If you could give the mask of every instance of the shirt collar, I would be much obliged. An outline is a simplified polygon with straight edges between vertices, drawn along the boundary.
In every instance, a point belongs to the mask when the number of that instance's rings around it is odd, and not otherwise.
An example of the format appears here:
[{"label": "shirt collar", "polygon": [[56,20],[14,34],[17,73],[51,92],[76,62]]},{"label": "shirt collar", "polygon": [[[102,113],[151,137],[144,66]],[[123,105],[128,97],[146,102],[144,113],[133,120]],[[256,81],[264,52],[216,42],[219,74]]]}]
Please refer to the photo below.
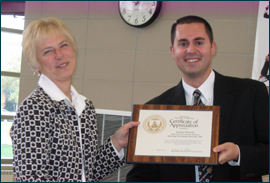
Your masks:
[{"label": "shirt collar", "polygon": [[46,76],[42,74],[41,75],[39,79],[38,83],[44,90],[52,99],[52,100],[59,101],[67,99],[69,100],[67,96],[57,87],[57,85]]},{"label": "shirt collar", "polygon": [[78,93],[72,85],[71,84],[71,89],[72,103],[69,99],[57,86],[54,82],[53,82],[46,76],[42,74],[41,75],[38,82],[38,83],[44,90],[52,99],[52,100],[59,101],[64,100],[67,105],[71,107],[74,106],[79,114],[82,112],[85,106],[85,103],[86,97],[83,96],[79,94]]},{"label": "shirt collar", "polygon": [[[203,84],[198,88],[202,94],[202,101],[203,101],[205,105],[213,105],[213,92],[214,86],[215,74],[213,70],[211,68],[211,72],[209,76]],[[187,105],[191,105],[192,103],[193,93],[196,88],[195,88],[191,86],[186,83],[185,82],[183,78],[183,88],[184,88]]]}]

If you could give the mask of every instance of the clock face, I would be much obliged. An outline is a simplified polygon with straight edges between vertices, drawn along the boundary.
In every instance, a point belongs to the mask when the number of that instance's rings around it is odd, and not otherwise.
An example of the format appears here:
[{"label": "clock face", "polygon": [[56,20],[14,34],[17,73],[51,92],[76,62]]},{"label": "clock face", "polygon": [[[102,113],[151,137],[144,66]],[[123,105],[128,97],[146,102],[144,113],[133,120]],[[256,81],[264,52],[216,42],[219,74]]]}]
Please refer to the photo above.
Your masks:
[{"label": "clock face", "polygon": [[135,27],[144,27],[151,24],[157,17],[160,11],[162,1],[119,1],[119,12],[121,16],[122,19],[128,24]]}]

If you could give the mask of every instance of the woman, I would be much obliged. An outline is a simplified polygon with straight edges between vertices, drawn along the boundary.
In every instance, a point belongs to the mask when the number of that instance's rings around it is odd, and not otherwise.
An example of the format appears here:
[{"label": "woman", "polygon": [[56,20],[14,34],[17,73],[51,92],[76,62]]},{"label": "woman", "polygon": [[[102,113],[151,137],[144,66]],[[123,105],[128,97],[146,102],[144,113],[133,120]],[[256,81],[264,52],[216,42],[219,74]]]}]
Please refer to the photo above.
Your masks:
[{"label": "woman", "polygon": [[60,20],[53,18],[49,18],[45,20],[37,20],[31,23],[25,30],[23,34],[23,52],[29,64],[35,72],[40,74],[38,86],[20,105],[14,120],[11,130],[11,136],[13,145],[14,161],[14,173],[16,181],[43,181],[48,182],[52,181],[61,182],[99,181],[124,164],[122,148],[127,144],[128,132],[131,127],[139,125],[135,122],[131,122],[124,125],[110,138],[104,142],[103,146],[98,147],[97,125],[95,109],[91,101],[78,93],[71,84],[72,78],[76,64],[77,49],[74,37],[68,27]]}]

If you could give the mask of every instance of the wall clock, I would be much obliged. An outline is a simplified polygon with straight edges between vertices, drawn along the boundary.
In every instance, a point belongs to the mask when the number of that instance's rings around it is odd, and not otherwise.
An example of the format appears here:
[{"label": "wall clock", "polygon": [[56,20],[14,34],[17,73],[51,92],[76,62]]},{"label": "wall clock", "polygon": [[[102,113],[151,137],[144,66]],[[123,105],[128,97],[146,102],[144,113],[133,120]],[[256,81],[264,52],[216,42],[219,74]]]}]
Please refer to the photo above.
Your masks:
[{"label": "wall clock", "polygon": [[162,3],[162,1],[119,1],[119,12],[124,22],[131,26],[136,27],[144,27],[150,25],[157,17],[160,11]]}]

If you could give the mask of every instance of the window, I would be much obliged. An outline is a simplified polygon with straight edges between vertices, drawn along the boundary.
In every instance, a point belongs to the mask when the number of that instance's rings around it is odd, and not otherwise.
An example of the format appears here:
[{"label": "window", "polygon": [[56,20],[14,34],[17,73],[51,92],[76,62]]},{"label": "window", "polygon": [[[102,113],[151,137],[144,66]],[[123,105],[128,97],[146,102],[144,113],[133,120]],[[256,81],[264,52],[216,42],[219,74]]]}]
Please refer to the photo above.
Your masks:
[{"label": "window", "polygon": [[22,51],[22,45],[21,47],[22,39],[22,32],[24,28],[24,16],[6,15],[1,15],[1,160],[6,159],[10,159],[13,157],[11,141],[10,134],[10,128],[12,124],[18,105],[19,90],[20,78],[20,74]]},{"label": "window", "polygon": [[[22,50],[21,41],[22,43],[22,32],[24,28],[24,16],[5,15],[1,15],[1,173],[5,171],[12,175],[13,170],[11,165],[13,156],[12,149],[10,134],[10,128],[11,126],[18,107],[18,102],[20,78],[20,74]],[[99,139],[98,140],[100,145],[105,140],[111,136],[121,126],[126,123],[130,121],[131,116],[131,112],[105,110],[97,109],[97,115]],[[125,181],[125,176],[132,166],[131,164],[127,164],[119,169],[109,176],[102,180],[102,182],[112,181],[115,182],[121,182]],[[127,148],[125,148],[125,155],[127,152]]]},{"label": "window", "polygon": [[[101,144],[107,139],[111,136],[123,125],[131,121],[131,112],[127,111],[120,111],[110,110],[96,109],[97,116],[98,130],[99,144]],[[107,177],[100,181],[103,182],[125,182],[126,178],[126,175],[132,167],[134,165],[130,164],[126,164],[117,170]],[[125,157],[127,153],[127,146],[126,148],[125,146],[124,151]]]}]

